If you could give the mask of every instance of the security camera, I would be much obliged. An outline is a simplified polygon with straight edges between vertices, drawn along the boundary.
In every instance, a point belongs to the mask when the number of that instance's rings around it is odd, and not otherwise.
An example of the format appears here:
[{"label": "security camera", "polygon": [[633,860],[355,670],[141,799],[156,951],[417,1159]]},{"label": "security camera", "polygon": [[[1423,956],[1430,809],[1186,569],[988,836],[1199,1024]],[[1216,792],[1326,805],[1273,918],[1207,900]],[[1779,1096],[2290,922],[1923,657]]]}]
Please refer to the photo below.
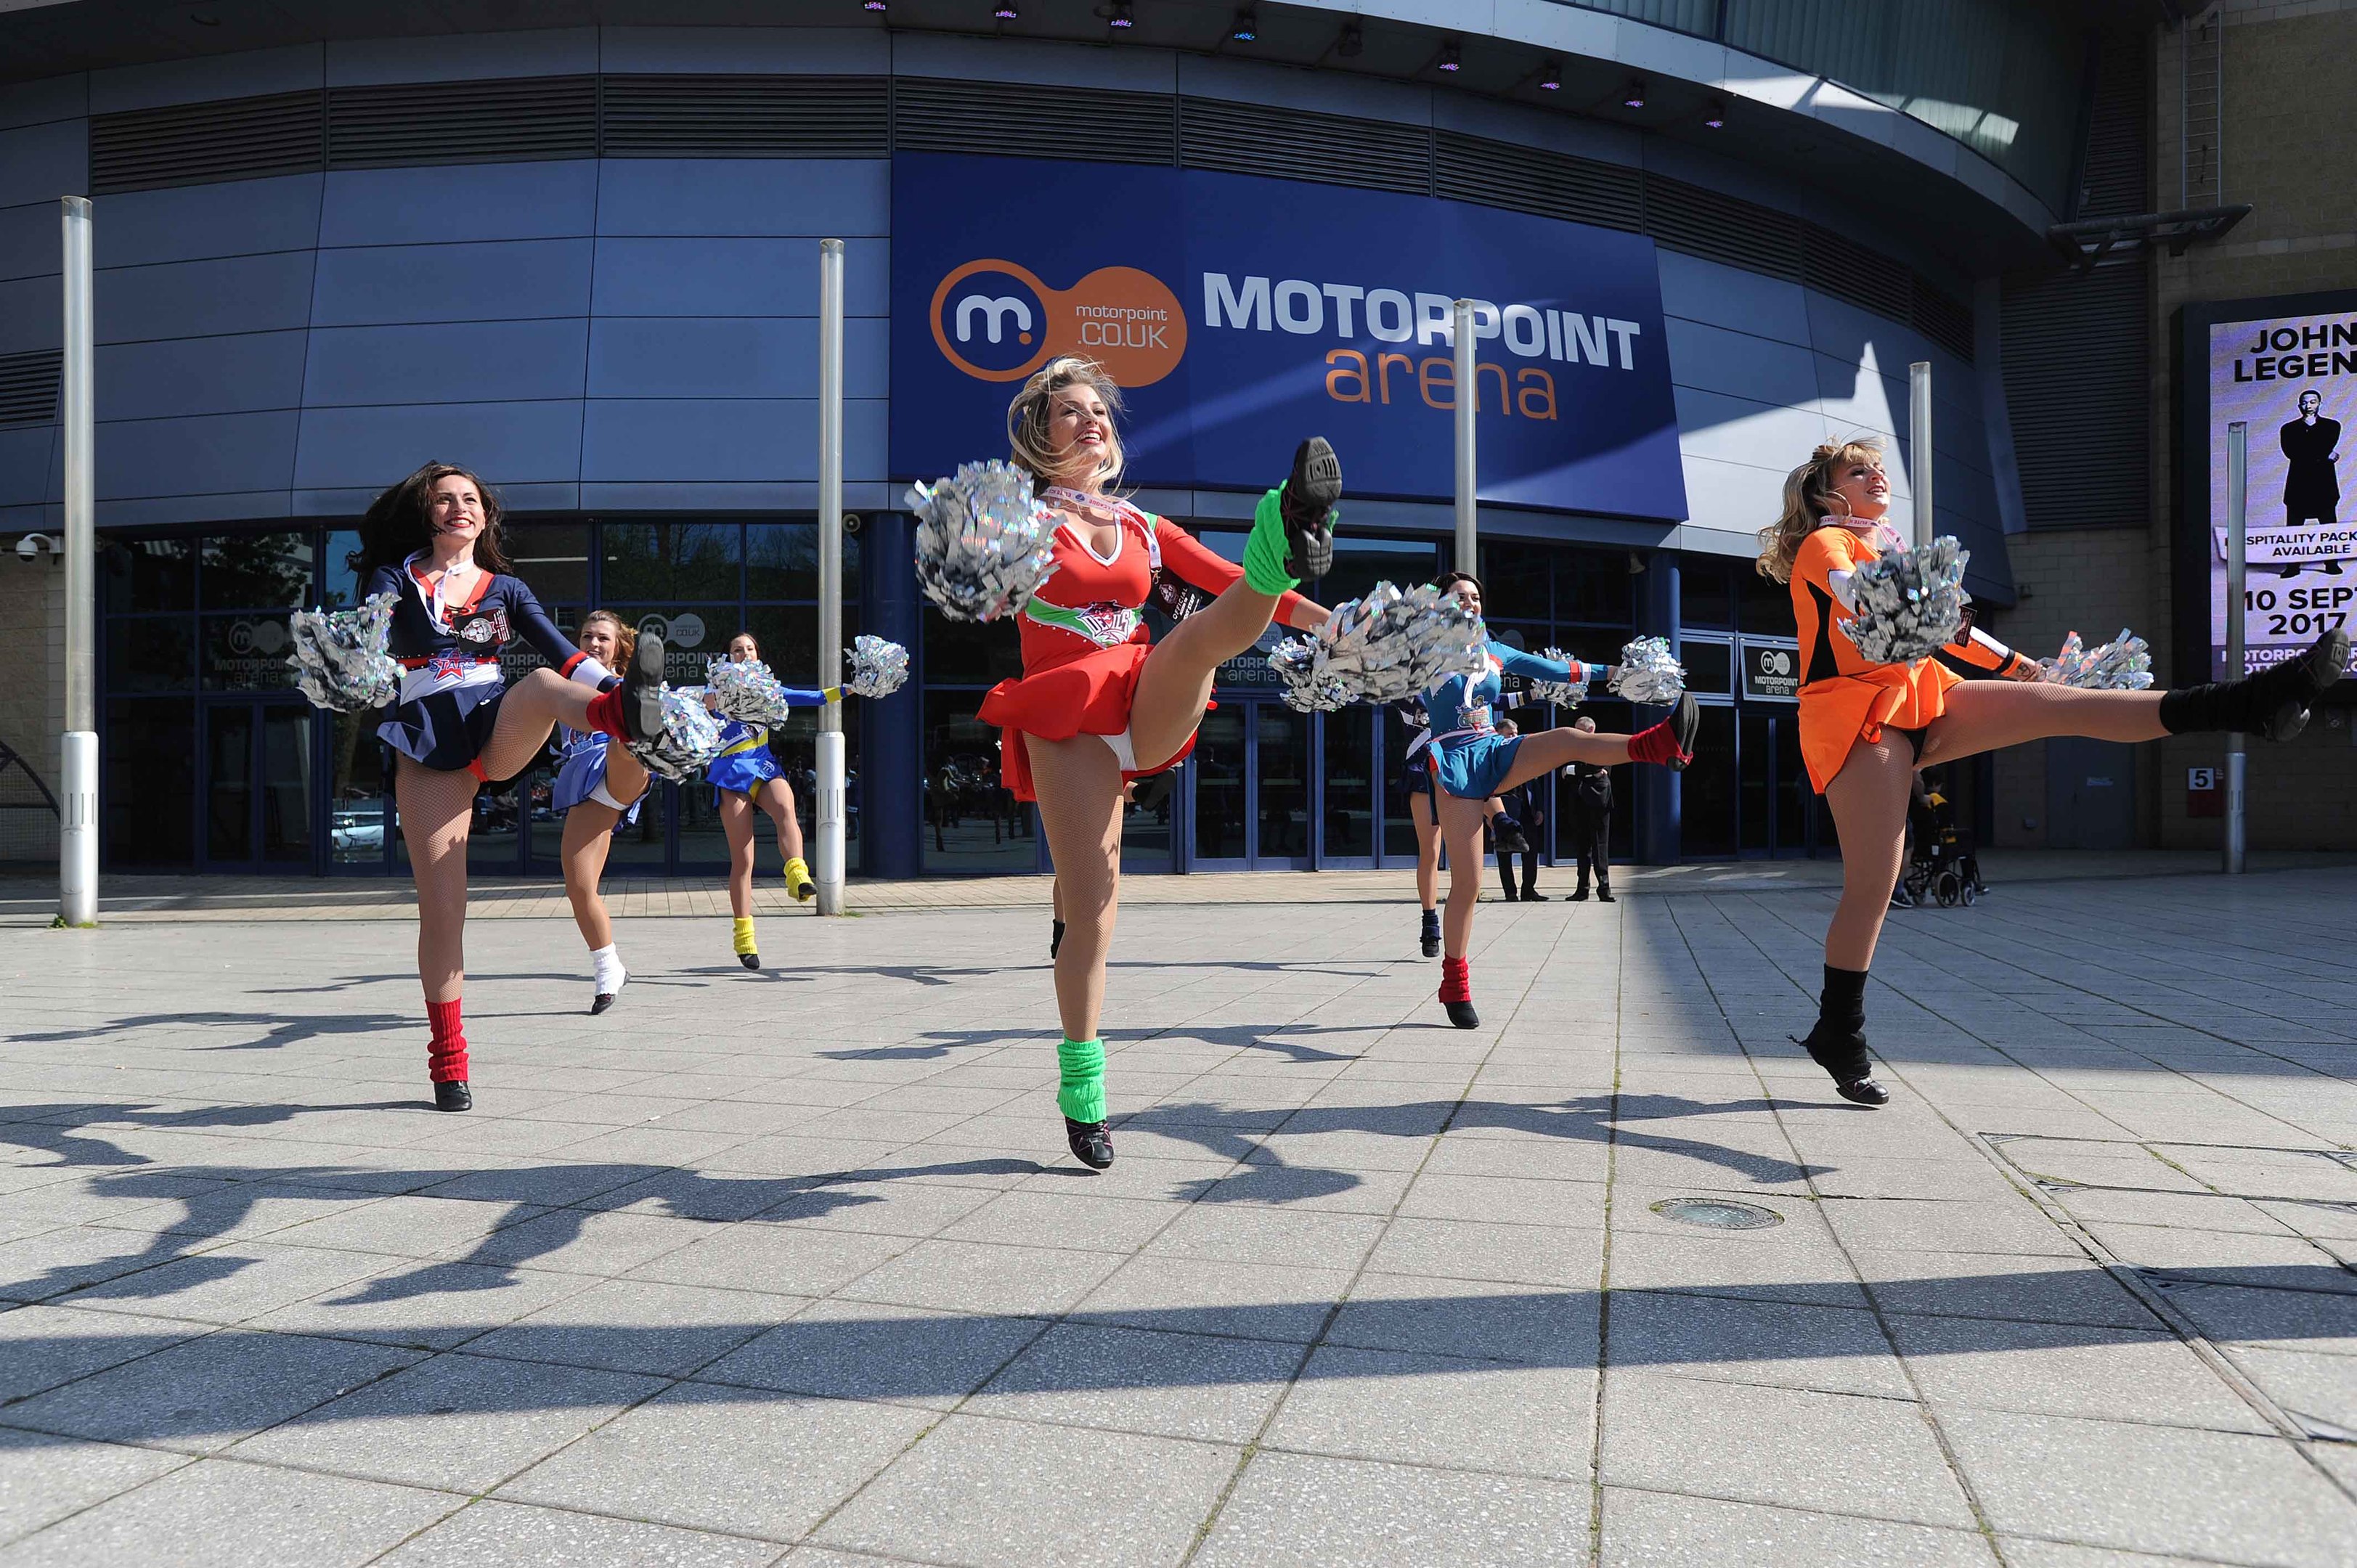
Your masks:
[{"label": "security camera", "polygon": [[20,560],[30,563],[37,559],[41,551],[48,550],[54,555],[61,553],[61,546],[59,541],[49,536],[37,533],[29,533],[20,537],[16,544],[16,554]]},{"label": "security camera", "polygon": [[843,519],[843,531],[847,535],[856,535],[862,531],[863,520],[856,513],[845,513]]}]

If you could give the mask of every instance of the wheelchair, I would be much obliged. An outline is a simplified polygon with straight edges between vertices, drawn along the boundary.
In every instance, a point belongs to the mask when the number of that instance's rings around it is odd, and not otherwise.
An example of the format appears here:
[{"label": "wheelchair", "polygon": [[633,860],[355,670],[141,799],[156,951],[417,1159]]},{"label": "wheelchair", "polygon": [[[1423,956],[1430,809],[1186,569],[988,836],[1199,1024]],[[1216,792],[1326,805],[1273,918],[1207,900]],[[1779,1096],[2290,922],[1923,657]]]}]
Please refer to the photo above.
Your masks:
[{"label": "wheelchair", "polygon": [[1932,901],[1944,908],[1971,907],[1986,889],[1973,845],[1951,825],[1943,824],[1928,846],[1921,846],[1903,876],[1900,884],[1915,907]]}]

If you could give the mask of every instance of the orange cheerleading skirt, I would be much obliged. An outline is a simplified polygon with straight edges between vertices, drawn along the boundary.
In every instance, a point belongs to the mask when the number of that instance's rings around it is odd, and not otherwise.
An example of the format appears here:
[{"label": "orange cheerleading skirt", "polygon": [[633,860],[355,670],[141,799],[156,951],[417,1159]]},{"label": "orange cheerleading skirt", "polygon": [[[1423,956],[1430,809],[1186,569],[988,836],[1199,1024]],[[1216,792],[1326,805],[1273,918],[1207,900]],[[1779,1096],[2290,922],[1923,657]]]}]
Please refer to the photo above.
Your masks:
[{"label": "orange cheerleading skirt", "polygon": [[[1114,737],[1127,733],[1137,682],[1151,646],[1143,640],[1092,650],[1038,672],[1001,682],[985,695],[976,717],[1002,729],[1002,782],[1021,801],[1037,800],[1026,744],[1027,736],[1058,742],[1083,734]],[[1151,768],[1124,770],[1125,781],[1162,772],[1180,765],[1191,752],[1196,737],[1192,733],[1175,755]]]},{"label": "orange cheerleading skirt", "polygon": [[1875,666],[1866,674],[1828,677],[1807,684],[1799,692],[1801,747],[1813,787],[1821,795],[1842,768],[1856,741],[1878,742],[1885,726],[1907,730],[1919,729],[1943,714],[1945,693],[1963,679],[1934,659],[1917,663]]}]

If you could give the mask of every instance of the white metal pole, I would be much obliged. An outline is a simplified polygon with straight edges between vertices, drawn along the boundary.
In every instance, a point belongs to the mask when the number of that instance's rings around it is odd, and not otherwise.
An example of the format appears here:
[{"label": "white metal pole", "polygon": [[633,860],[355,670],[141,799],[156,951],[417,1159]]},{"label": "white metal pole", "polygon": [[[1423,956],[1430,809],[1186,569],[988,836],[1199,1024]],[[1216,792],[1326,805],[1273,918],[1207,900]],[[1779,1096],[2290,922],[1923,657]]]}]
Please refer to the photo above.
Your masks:
[{"label": "white metal pole", "polygon": [[[844,677],[842,625],[843,564],[842,439],[844,311],[844,242],[826,238],[821,247],[819,407],[819,511],[818,656],[820,685],[836,686]],[[824,703],[816,741],[817,865],[814,869],[819,913],[827,917],[844,914],[846,758],[840,699]]]},{"label": "white metal pole", "polygon": [[1455,569],[1469,574],[1478,573],[1476,429],[1478,396],[1472,301],[1461,297],[1454,302],[1452,330],[1456,387],[1455,423]]},{"label": "white metal pole", "polygon": [[99,824],[97,820],[98,748],[94,720],[94,583],[93,343],[91,202],[84,197],[66,197],[61,203],[63,342],[61,400],[64,482],[65,619],[64,725],[61,739],[60,925],[87,928],[97,923]]},{"label": "white metal pole", "polygon": [[1918,360],[1910,365],[1910,445],[1913,461],[1910,480],[1914,515],[1913,541],[1919,548],[1929,544],[1934,535],[1932,409],[1932,363]]},{"label": "white metal pole", "polygon": [[[2226,680],[2241,680],[2247,674],[2245,648],[2247,537],[2246,525],[2248,470],[2247,422],[2235,421],[2228,426],[2228,463]],[[2240,875],[2245,870],[2245,739],[2240,732],[2229,732],[2226,742],[2226,789],[2222,871],[2227,875]]]}]

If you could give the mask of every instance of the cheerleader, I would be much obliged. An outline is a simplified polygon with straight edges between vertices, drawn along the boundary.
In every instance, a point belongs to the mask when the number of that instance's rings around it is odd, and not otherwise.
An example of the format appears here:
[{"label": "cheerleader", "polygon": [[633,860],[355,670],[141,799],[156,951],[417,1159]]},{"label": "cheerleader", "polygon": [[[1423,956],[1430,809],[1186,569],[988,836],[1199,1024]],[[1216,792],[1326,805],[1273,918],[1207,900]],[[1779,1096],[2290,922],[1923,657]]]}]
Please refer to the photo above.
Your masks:
[{"label": "cheerleader", "polygon": [[1781,518],[1760,532],[1760,573],[1789,585],[1805,665],[1799,698],[1802,750],[1812,783],[1832,811],[1843,853],[1843,890],[1824,941],[1824,970],[1818,1020],[1803,1044],[1848,1101],[1870,1106],[1887,1103],[1889,1092],[1873,1079],[1862,1005],[1867,973],[1901,862],[1911,780],[1917,769],[2035,739],[2072,735],[2131,744],[2190,732],[2237,731],[2287,740],[2304,726],[2316,696],[2341,676],[2349,647],[2345,632],[2331,630],[2298,657],[2243,680],[2168,691],[2083,690],[2042,681],[2039,666],[1975,628],[1943,650],[1944,656],[2000,678],[1967,682],[1939,659],[1880,665],[1861,655],[1847,628],[1857,604],[1853,575],[1897,541],[1881,529],[1891,493],[1878,442],[1823,445],[1787,478]]},{"label": "cheerleader", "polygon": [[[1286,484],[1262,498],[1239,569],[1177,527],[1112,495],[1124,462],[1115,424],[1121,396],[1111,377],[1092,360],[1064,356],[1032,374],[1008,409],[1013,461],[1031,475],[1058,520],[1052,545],[1056,569],[1020,613],[1021,674],[987,693],[978,717],[1002,728],[1003,781],[1019,800],[1036,801],[1054,863],[1063,929],[1053,964],[1061,1026],[1060,1104],[1071,1149],[1086,1166],[1103,1170],[1114,1157],[1106,1122],[1100,1016],[1117,903],[1124,784],[1173,768],[1190,753],[1219,664],[1252,647],[1276,617],[1301,630],[1317,628],[1328,612],[1291,591],[1302,578],[1322,575],[1331,561],[1331,509],[1340,491],[1340,463],[1321,438],[1302,443]],[[1139,612],[1162,569],[1215,596],[1153,645]]]},{"label": "cheerleader", "polygon": [[[773,822],[789,894],[800,903],[813,897],[816,885],[805,861],[792,791],[769,748],[770,734],[765,727],[731,720],[722,729],[719,752],[706,770],[730,855],[729,887],[735,951],[746,969],[760,968],[751,902],[755,863],[755,810],[767,813]],[[753,634],[741,630],[728,644],[727,658],[737,663],[758,661],[762,655]],[[790,702],[816,707],[829,699],[828,691],[786,688]]]},{"label": "cheerleader", "polygon": [[[579,930],[590,951],[595,990],[589,1014],[597,1016],[612,1006],[629,975],[614,943],[610,918],[598,889],[616,827],[636,825],[650,779],[644,767],[625,748],[613,747],[607,734],[576,731],[559,725],[554,744],[560,760],[551,803],[565,818],[560,854],[566,890]],[[599,609],[584,618],[578,643],[587,658],[609,666],[629,667],[637,635],[611,611]]]},{"label": "cheerleader", "polygon": [[[1409,812],[1417,844],[1415,883],[1421,912],[1419,941],[1423,958],[1438,957],[1443,944],[1437,890],[1440,848],[1437,795],[1432,774],[1428,751],[1433,736],[1427,719],[1418,712],[1403,708],[1410,722],[1420,726],[1405,752],[1405,774],[1409,794]],[[1483,803],[1483,812],[1497,832],[1509,831],[1499,820],[1505,814],[1502,803],[1493,797]],[[1526,840],[1500,845],[1506,850],[1527,848]],[[1514,829],[1515,839],[1520,840],[1519,828]]]},{"label": "cheerleader", "polygon": [[[394,758],[394,797],[419,899],[419,970],[429,1019],[428,1068],[438,1110],[459,1112],[471,1108],[468,1051],[461,1016],[468,837],[477,790],[507,782],[534,762],[556,724],[631,743],[662,734],[661,640],[642,636],[621,680],[576,648],[554,626],[528,587],[512,575],[501,540],[502,510],[489,488],[462,467],[432,462],[377,497],[362,521],[353,564],[365,596],[395,596],[386,650],[404,670],[398,702],[377,731]],[[520,638],[551,662],[509,686],[500,673],[500,650]]]},{"label": "cheerleader", "polygon": [[[1578,761],[1610,767],[1631,761],[1657,763],[1682,771],[1692,760],[1692,746],[1699,724],[1699,709],[1690,695],[1680,696],[1669,718],[1631,736],[1560,727],[1510,738],[1498,735],[1491,716],[1505,672],[1571,685],[1606,680],[1609,667],[1556,661],[1492,639],[1487,644],[1488,668],[1480,675],[1453,674],[1420,700],[1436,731],[1428,748],[1439,827],[1450,861],[1450,881],[1444,921],[1444,957],[1439,998],[1451,1023],[1458,1028],[1477,1028],[1480,1020],[1470,1000],[1469,950],[1484,867],[1480,836],[1488,803],[1493,796]],[[1469,574],[1451,571],[1434,582],[1478,616],[1482,608],[1480,584]]]}]

